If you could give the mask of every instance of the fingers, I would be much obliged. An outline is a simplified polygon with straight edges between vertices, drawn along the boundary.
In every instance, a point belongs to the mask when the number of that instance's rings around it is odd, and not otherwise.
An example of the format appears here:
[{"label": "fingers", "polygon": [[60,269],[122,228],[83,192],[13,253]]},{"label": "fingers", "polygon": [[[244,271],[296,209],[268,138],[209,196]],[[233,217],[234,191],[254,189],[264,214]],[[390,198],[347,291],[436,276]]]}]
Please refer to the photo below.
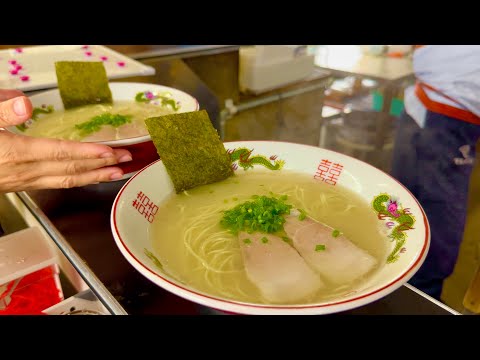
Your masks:
[{"label": "fingers", "polygon": [[48,176],[39,178],[31,182],[29,186],[28,186],[30,190],[37,189],[57,189],[64,188],[64,189],[84,186],[100,182],[104,182],[121,179],[123,176],[123,171],[117,167],[109,167],[93,170],[76,175],[58,176]]},{"label": "fingers", "polygon": [[44,161],[32,163],[24,163],[17,167],[16,166],[16,171],[31,179],[48,176],[64,176],[77,175],[97,169],[114,165],[118,163],[118,160],[113,156],[111,157],[95,159],[59,161]]},{"label": "fingers", "polygon": [[56,161],[69,160],[78,160],[114,157],[120,162],[124,162],[132,160],[132,156],[127,150],[121,149],[113,149],[106,145],[73,141],[42,138],[36,138],[19,135],[8,134],[8,136],[13,136],[14,138],[16,152],[11,154],[15,159],[9,159],[15,161],[30,162],[50,160]]},{"label": "fingers", "polygon": [[14,89],[0,89],[0,102],[3,101],[17,97],[22,96],[24,96],[24,93],[22,91]]},{"label": "fingers", "polygon": [[19,191],[49,188],[68,188],[106,181],[118,180],[122,178],[124,173],[120,168],[111,166],[119,162],[114,156],[107,158],[80,160],[58,161],[48,161],[32,163],[22,163],[10,167],[10,170],[2,174],[0,166],[0,192]]},{"label": "fingers", "polygon": [[23,96],[19,96],[12,99],[0,102],[0,127],[7,127],[20,124],[24,122],[30,118],[32,114],[32,105],[30,101],[27,97]]},{"label": "fingers", "polygon": [[114,155],[117,160],[118,164],[119,163],[127,162],[132,160],[132,156],[130,152],[124,149],[113,149],[113,151]]}]

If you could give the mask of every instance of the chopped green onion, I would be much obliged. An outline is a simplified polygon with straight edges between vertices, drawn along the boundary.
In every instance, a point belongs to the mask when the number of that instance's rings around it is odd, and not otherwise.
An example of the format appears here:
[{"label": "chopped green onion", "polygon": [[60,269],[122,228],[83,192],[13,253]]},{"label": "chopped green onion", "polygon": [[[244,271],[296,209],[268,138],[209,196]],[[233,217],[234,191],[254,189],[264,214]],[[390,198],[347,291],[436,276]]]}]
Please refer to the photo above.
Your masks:
[{"label": "chopped green onion", "polygon": [[290,243],[291,241],[291,239],[285,236],[283,236],[281,237],[284,242]]},{"label": "chopped green onion", "polygon": [[315,251],[317,251],[317,252],[326,250],[326,246],[323,244],[318,244],[317,246],[316,244]]},{"label": "chopped green onion", "polygon": [[250,239],[248,238],[246,239],[245,239],[242,241],[246,244],[251,244],[252,243]]},{"label": "chopped green onion", "polygon": [[261,238],[262,243],[266,244],[267,242],[268,244],[268,238],[264,237]]},{"label": "chopped green onion", "polygon": [[132,116],[130,115],[113,114],[109,113],[105,113],[93,117],[88,121],[75,125],[75,129],[79,130],[81,136],[86,136],[101,130],[102,126],[111,126],[117,128],[129,122],[130,124]]},{"label": "chopped green onion", "polygon": [[285,222],[284,214],[290,214],[292,206],[279,199],[272,197],[254,195],[251,201],[247,201],[238,205],[231,209],[223,212],[224,214],[220,222],[221,225],[235,235],[242,231],[249,233],[257,232],[270,233],[275,233],[283,230],[283,225]]},{"label": "chopped green onion", "polygon": [[332,235],[335,239],[337,237],[342,234],[341,233],[339,230],[335,229],[334,231],[333,229]]},{"label": "chopped green onion", "polygon": [[297,209],[300,213],[298,217],[299,220],[302,221],[306,218],[307,215],[305,211],[301,209]]}]

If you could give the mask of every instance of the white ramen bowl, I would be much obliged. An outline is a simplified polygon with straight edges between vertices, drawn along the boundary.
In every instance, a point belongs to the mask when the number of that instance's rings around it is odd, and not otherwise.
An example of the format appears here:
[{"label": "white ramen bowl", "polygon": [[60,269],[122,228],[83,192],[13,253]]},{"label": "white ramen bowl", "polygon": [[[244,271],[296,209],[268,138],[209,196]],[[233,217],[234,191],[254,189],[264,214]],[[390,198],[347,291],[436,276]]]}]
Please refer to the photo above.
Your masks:
[{"label": "white ramen bowl", "polygon": [[[109,85],[112,95],[113,101],[135,101],[135,96],[141,92],[145,93],[149,92],[153,94],[169,92],[171,96],[179,105],[179,110],[176,112],[189,112],[199,110],[199,103],[194,97],[178,89],[160,85],[145,83],[121,82],[110,82]],[[94,143],[104,144],[114,148],[120,148],[129,150],[132,154],[133,160],[129,162],[116,165],[124,171],[124,179],[130,177],[137,171],[143,168],[147,165],[159,159],[158,154],[149,135],[148,135],[109,141],[99,141]],[[56,111],[64,109],[62,100],[58,89],[54,89],[36,94],[29,97],[34,108],[39,107],[52,105]],[[9,131],[19,134],[25,134],[13,126],[8,128]]]},{"label": "white ramen bowl", "polygon": [[[340,185],[360,195],[370,205],[371,211],[378,216],[379,228],[383,230],[389,254],[397,260],[389,262],[385,261],[368,279],[340,298],[312,304],[286,305],[252,304],[233,300],[202,292],[179,282],[168,275],[155,265],[152,254],[156,257],[149,234],[149,229],[158,209],[154,205],[158,206],[174,192],[174,188],[163,164],[160,160],[142,169],[125,184],[119,192],[112,207],[111,216],[111,229],[117,245],[121,252],[134,268],[155,284],[181,297],[208,307],[227,312],[246,314],[326,314],[348,310],[370,303],[383,297],[397,289],[408,281],[421,266],[429,249],[430,237],[429,225],[424,211],[412,194],[394,178],[366,163],[342,154],[316,147],[291,143],[267,141],[224,142],[227,151],[242,147],[253,149],[252,155],[274,156],[285,161],[283,168],[277,171],[289,170],[308,174],[320,182],[325,182],[332,186]],[[395,214],[404,212],[413,218],[414,223],[402,230],[405,241],[402,245],[388,237],[393,229],[400,225],[395,217],[388,212],[382,214],[373,207],[374,202],[385,210],[389,198],[396,199],[398,206]],[[238,171],[245,171],[240,167]],[[150,252],[150,257],[145,254]]]}]

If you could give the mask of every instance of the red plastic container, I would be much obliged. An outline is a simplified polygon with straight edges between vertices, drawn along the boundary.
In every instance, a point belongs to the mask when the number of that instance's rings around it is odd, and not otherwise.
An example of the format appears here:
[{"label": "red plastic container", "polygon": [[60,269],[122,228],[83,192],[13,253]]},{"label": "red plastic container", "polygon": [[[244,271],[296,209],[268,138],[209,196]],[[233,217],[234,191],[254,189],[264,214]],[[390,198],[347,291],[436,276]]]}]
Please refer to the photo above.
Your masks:
[{"label": "red plastic container", "polygon": [[0,315],[33,315],[42,314],[42,311],[62,301],[64,297],[59,279],[59,270],[57,265],[54,264],[12,281],[0,287],[0,292],[3,291],[0,295]]}]

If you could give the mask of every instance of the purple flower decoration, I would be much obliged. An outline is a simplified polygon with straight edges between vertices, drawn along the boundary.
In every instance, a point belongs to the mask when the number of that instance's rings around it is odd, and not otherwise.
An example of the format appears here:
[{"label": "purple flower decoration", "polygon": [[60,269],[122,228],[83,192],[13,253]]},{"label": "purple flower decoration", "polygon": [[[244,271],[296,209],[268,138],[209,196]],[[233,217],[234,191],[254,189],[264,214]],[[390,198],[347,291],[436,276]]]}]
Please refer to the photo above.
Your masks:
[{"label": "purple flower decoration", "polygon": [[17,75],[18,74],[18,70],[14,69],[13,69],[9,71],[11,75]]},{"label": "purple flower decoration", "polygon": [[29,76],[21,76],[20,79],[21,81],[25,82],[30,80]]},{"label": "purple flower decoration", "polygon": [[16,48],[15,51],[17,53],[23,53],[23,49],[21,48]]},{"label": "purple flower decoration", "polygon": [[14,67],[16,71],[17,70],[18,71],[23,69],[23,66],[22,66],[18,64],[17,63]]},{"label": "purple flower decoration", "polygon": [[18,64],[17,63],[17,61],[15,60],[9,60],[8,63],[12,65]]},{"label": "purple flower decoration", "polygon": [[84,53],[86,54],[85,55],[89,57],[92,56],[92,52],[88,51]]},{"label": "purple flower decoration", "polygon": [[108,57],[106,56],[102,56],[99,58],[103,61],[107,61],[108,59]]},{"label": "purple flower decoration", "polygon": [[387,211],[396,218],[400,216],[399,212],[398,214],[399,205],[398,201],[396,199],[392,198],[387,202]]},{"label": "purple flower decoration", "polygon": [[125,62],[117,62],[117,65],[120,67],[125,67]]},{"label": "purple flower decoration", "polygon": [[146,98],[150,100],[154,99],[154,94],[152,92],[148,91],[147,91],[144,93]]},{"label": "purple flower decoration", "polygon": [[88,49],[89,49],[89,45],[83,45],[85,46],[80,47],[85,50]]}]

